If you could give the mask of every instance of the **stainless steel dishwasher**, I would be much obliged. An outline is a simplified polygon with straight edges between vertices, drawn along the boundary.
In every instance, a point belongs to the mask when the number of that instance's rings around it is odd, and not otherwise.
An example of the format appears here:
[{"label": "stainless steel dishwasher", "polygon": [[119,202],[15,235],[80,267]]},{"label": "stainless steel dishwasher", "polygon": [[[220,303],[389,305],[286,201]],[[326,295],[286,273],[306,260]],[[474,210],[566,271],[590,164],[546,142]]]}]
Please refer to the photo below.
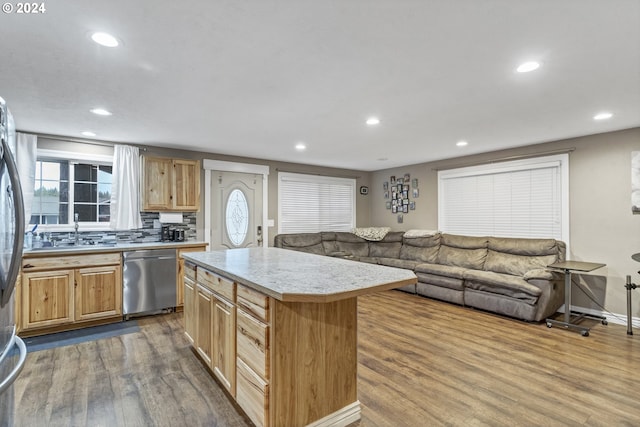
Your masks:
[{"label": "stainless steel dishwasher", "polygon": [[150,250],[140,250],[124,252],[123,285],[123,313],[126,319],[133,314],[157,312],[163,309],[176,307],[176,249],[152,249]]}]

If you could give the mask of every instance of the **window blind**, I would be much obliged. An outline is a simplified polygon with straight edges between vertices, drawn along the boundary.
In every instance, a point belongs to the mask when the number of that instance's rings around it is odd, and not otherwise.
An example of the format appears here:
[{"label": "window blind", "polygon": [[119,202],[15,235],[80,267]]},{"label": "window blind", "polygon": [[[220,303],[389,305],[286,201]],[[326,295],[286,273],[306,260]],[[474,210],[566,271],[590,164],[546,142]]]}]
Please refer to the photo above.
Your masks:
[{"label": "window blind", "polygon": [[568,156],[562,155],[527,160],[445,171],[439,172],[439,226],[441,230],[450,233],[467,235],[536,238],[555,238],[566,242],[568,238],[568,172],[566,172]]},{"label": "window blind", "polygon": [[279,233],[291,233],[333,231],[351,231],[355,226],[355,179],[338,178],[280,172],[278,177]]}]

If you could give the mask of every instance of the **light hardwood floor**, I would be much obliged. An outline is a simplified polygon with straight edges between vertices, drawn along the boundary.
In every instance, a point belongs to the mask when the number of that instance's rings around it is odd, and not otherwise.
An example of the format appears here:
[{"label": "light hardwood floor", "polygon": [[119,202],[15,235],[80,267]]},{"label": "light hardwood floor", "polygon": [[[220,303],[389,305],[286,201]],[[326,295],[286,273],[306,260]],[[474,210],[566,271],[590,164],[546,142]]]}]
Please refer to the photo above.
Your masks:
[{"label": "light hardwood floor", "polygon": [[[589,337],[557,328],[548,329],[544,324],[531,324],[395,291],[390,291],[359,298],[359,398],[362,404],[362,419],[352,427],[404,426],[640,426],[640,331],[629,337],[624,326],[595,324]],[[192,352],[182,334],[182,313],[140,319],[141,332],[72,346],[37,352],[29,355],[27,364],[15,387],[17,405],[16,426],[60,425],[65,426],[183,426],[251,426],[250,422],[230,401]]]}]

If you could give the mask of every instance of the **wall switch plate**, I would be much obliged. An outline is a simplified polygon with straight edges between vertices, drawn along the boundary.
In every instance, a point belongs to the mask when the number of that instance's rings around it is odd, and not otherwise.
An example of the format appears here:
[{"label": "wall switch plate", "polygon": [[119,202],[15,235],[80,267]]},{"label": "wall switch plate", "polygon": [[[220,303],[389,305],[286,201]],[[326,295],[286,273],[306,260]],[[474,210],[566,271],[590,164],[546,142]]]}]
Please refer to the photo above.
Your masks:
[{"label": "wall switch plate", "polygon": [[161,228],[161,224],[159,220],[155,219],[153,221],[153,228],[155,229],[159,229]]}]

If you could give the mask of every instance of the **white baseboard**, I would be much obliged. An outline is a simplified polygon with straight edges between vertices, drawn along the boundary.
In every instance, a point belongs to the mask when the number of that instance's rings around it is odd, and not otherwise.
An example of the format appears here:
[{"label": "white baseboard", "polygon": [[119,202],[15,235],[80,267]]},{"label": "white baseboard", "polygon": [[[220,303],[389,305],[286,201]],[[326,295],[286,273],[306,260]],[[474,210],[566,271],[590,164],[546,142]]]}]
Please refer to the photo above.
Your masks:
[{"label": "white baseboard", "polygon": [[360,403],[358,400],[325,417],[307,425],[307,427],[345,427],[361,418],[361,412]]},{"label": "white baseboard", "polygon": [[[581,307],[579,307],[572,305],[572,310],[574,311],[597,316],[604,316],[609,323],[617,324],[627,326],[627,314],[621,314],[605,312],[598,310]],[[632,328],[640,328],[640,317],[632,317]],[[564,303],[558,311],[564,313],[565,309]]]}]

